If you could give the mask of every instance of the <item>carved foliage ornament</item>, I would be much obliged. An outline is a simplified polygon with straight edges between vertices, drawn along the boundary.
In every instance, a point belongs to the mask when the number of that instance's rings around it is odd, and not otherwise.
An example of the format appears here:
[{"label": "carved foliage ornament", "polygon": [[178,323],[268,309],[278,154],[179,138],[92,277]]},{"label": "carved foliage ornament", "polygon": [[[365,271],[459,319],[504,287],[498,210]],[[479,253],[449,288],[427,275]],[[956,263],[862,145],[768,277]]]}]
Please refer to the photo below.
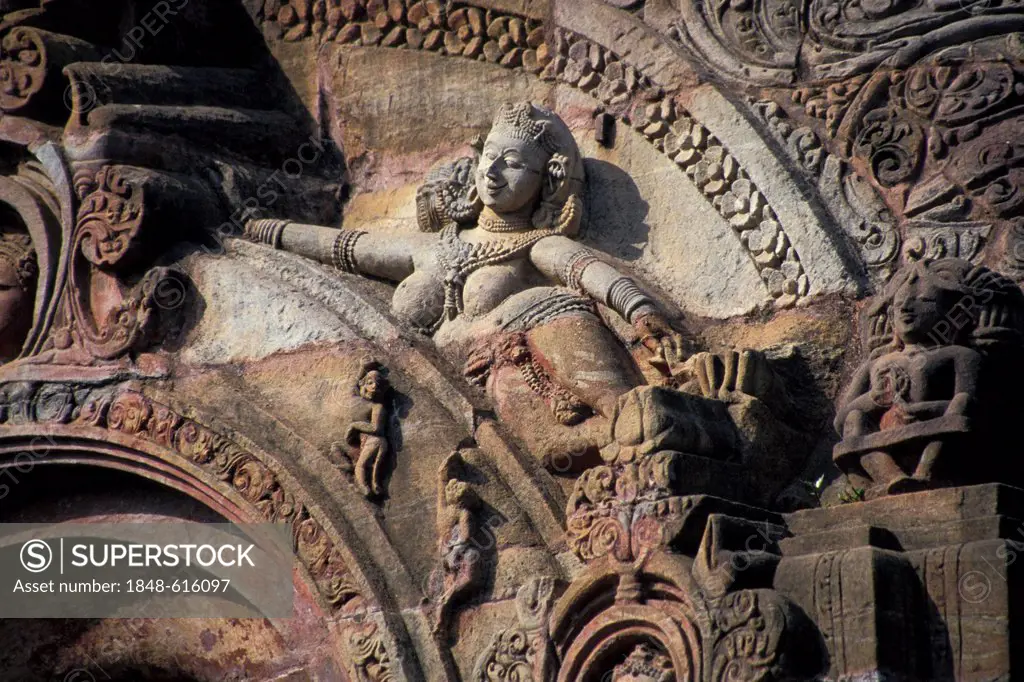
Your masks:
[{"label": "carved foliage ornament", "polygon": [[599,466],[586,470],[577,481],[567,507],[567,536],[570,549],[582,560],[588,562],[610,554],[620,561],[629,561],[652,550],[666,547],[672,538],[669,529],[673,522],[682,519],[692,504],[690,498],[673,494],[671,485],[674,468],[678,465],[679,452],[658,452],[640,458],[635,462]]},{"label": "carved foliage ornament", "polygon": [[65,290],[60,314],[55,322],[46,350],[55,350],[65,362],[86,362],[92,359],[111,360],[143,346],[161,310],[169,313],[182,310],[188,286],[183,275],[172,268],[156,267],[143,272],[133,285],[126,287],[124,272],[132,269],[140,250],[145,201],[142,176],[136,177],[136,170],[118,166],[103,166],[98,169],[80,169],[74,176],[75,189],[80,201],[70,250],[69,285]]},{"label": "carved foliage ornament", "polygon": [[42,87],[46,72],[47,57],[43,42],[37,30],[24,27],[16,27],[0,37],[0,111],[13,112],[25,106]]},{"label": "carved foliage ornament", "polygon": [[547,668],[550,643],[548,631],[548,620],[554,597],[554,580],[549,577],[536,577],[529,580],[518,589],[516,603],[519,623],[517,627],[509,628],[499,631],[478,658],[474,668],[472,682],[544,682],[548,679]]},{"label": "carved foliage ornament", "polygon": [[76,241],[82,253],[90,263],[99,266],[111,266],[117,264],[128,252],[139,232],[142,223],[144,202],[143,192],[131,183],[117,166],[105,166],[97,171],[83,170],[76,173],[74,179],[75,190],[81,202],[77,216]]},{"label": "carved foliage ornament", "polygon": [[0,385],[0,423],[16,425],[31,423],[107,430],[132,437],[168,450],[183,459],[183,465],[198,467],[205,478],[219,482],[230,498],[240,498],[251,507],[255,515],[266,522],[291,524],[294,550],[308,570],[325,602],[338,613],[345,607],[345,613],[367,606],[368,602],[346,566],[340,550],[319,521],[312,516],[306,503],[283,483],[281,478],[247,448],[171,408],[132,390],[111,391],[71,385],[23,382]]},{"label": "carved foliage ornament", "polygon": [[397,682],[398,679],[393,671],[390,656],[381,636],[382,632],[376,623],[369,622],[363,626],[352,628],[348,636],[348,644],[351,660],[351,664],[355,673],[355,679],[359,682]]},{"label": "carved foliage ornament", "polygon": [[649,644],[643,643],[638,645],[632,650],[623,663],[616,666],[612,672],[611,682],[674,682],[676,678],[670,659]]}]

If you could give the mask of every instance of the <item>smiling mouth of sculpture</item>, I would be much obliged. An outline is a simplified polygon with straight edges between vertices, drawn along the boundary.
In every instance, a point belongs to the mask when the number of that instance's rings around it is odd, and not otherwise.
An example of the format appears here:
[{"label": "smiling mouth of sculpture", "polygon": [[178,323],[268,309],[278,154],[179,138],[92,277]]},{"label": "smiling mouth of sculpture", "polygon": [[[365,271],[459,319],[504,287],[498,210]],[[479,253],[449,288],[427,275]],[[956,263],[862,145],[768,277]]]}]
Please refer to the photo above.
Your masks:
[{"label": "smiling mouth of sculpture", "polygon": [[900,323],[904,326],[910,326],[918,324],[919,319],[918,315],[914,313],[904,312],[898,315],[898,319]]}]

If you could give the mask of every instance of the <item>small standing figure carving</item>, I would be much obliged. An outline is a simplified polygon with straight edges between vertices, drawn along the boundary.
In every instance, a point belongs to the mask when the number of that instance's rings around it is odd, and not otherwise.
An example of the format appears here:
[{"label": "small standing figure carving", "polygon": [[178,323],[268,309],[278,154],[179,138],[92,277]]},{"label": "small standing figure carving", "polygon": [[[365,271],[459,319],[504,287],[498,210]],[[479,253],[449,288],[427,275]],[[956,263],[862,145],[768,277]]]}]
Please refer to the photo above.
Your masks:
[{"label": "small standing figure carving", "polygon": [[[355,480],[366,497],[380,497],[384,491],[383,480],[386,473],[386,466],[391,448],[388,438],[388,427],[390,415],[390,386],[384,368],[377,362],[365,362],[355,388],[355,393],[363,400],[354,421],[349,424],[345,433],[345,445],[357,451],[354,472]],[[343,447],[339,442],[332,448],[337,461],[351,471],[351,466],[347,457],[337,451]]]},{"label": "small standing figure carving", "polygon": [[982,462],[960,463],[954,452],[962,449],[968,436],[974,439],[989,432],[981,422],[988,422],[992,396],[985,378],[995,351],[1009,340],[1019,345],[1020,308],[1024,297],[1012,282],[992,271],[955,258],[908,265],[892,282],[885,297],[868,312],[874,322],[873,336],[887,341],[860,368],[845,395],[834,425],[843,437],[833,455],[840,469],[849,474],[866,475],[871,481],[870,496],[915,491],[946,483],[963,484],[975,477],[984,478]]},{"label": "small standing figure carving", "polygon": [[461,599],[482,580],[483,565],[481,548],[476,539],[480,529],[478,514],[482,502],[474,488],[467,482],[455,477],[454,470],[466,464],[462,454],[457,451],[448,456],[438,472],[437,524],[439,549],[442,558],[441,575],[443,587],[434,616],[434,634],[441,634],[447,630],[453,608],[457,600]]}]

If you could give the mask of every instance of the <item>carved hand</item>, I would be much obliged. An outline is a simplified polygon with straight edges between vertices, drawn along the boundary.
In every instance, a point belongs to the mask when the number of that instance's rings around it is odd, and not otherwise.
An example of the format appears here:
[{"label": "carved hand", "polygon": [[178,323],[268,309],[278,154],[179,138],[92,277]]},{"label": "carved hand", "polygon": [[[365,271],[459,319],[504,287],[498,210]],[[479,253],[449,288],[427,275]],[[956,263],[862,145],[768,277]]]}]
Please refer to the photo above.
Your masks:
[{"label": "carved hand", "polygon": [[673,367],[684,360],[683,336],[672,328],[668,322],[661,314],[653,312],[642,315],[634,320],[633,324],[641,342],[652,354],[649,363],[663,373],[669,375]]},{"label": "carved hand", "polygon": [[764,354],[758,351],[748,349],[739,351],[732,350],[719,353],[698,353],[691,358],[689,363],[693,378],[697,381],[704,396],[713,399],[725,400],[734,391],[760,398],[764,398],[771,389],[775,380],[774,372]]}]

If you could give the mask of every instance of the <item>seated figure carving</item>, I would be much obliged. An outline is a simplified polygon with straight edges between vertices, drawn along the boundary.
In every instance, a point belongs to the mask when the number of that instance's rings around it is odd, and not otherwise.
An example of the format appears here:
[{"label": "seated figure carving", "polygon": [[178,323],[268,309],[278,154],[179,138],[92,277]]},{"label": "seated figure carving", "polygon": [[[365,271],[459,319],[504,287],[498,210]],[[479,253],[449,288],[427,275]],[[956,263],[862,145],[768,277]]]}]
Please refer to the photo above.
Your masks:
[{"label": "seated figure carving", "polygon": [[25,234],[9,232],[0,234],[0,363],[8,362],[17,357],[21,350],[32,321],[32,310],[37,274],[37,266],[30,238]]},{"label": "seated figure carving", "polygon": [[843,398],[834,424],[843,438],[834,449],[834,461],[846,474],[869,479],[868,497],[912,491],[949,484],[963,484],[998,477],[982,457],[965,459],[967,445],[984,455],[988,445],[998,449],[998,431],[1006,428],[993,419],[1003,398],[993,390],[999,372],[1011,376],[1016,362],[1002,363],[1000,353],[1020,346],[1019,330],[1024,296],[1012,282],[992,271],[959,259],[945,259],[908,265],[894,278],[885,294],[868,312],[876,348],[871,358],[860,367]]},{"label": "seated figure carving", "polygon": [[[591,453],[568,463],[571,469],[595,463],[597,450],[610,441],[619,398],[644,384],[644,376],[620,339],[602,319],[599,303],[634,327],[639,352],[667,379],[683,360],[683,340],[650,296],[628,277],[575,240],[583,213],[584,167],[578,147],[567,125],[554,113],[527,102],[503,105],[479,151],[479,158],[464,158],[433,173],[417,194],[418,233],[342,230],[270,219],[250,221],[245,228],[245,237],[331,264],[344,271],[397,282],[391,305],[394,315],[430,337],[440,349],[463,366],[467,380],[487,388],[504,422],[521,423],[524,440],[550,465],[567,450]],[[675,430],[692,428],[694,434],[679,438],[709,451],[717,445],[699,429],[700,413],[673,420]]]}]

